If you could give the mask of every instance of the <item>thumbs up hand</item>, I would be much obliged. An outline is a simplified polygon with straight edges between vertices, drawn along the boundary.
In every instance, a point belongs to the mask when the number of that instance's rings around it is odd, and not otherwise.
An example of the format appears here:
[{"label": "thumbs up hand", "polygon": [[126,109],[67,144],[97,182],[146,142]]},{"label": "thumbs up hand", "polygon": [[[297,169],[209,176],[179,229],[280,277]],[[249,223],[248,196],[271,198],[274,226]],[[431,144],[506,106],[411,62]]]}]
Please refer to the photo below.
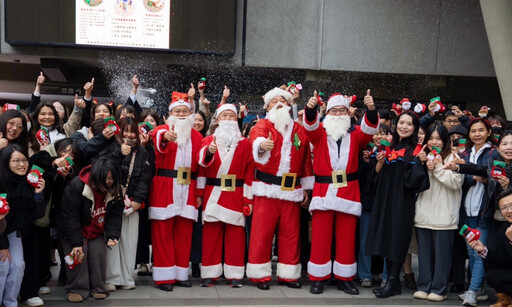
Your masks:
[{"label": "thumbs up hand", "polygon": [[194,97],[196,93],[196,91],[193,83],[190,84],[191,86],[188,92],[188,94],[189,102],[193,101]]},{"label": "thumbs up hand", "polygon": [[427,145],[424,145],[421,150],[419,154],[417,156],[422,163],[426,162],[428,159],[427,155],[425,151]]},{"label": "thumbs up hand", "polygon": [[208,147],[208,151],[212,154],[216,154],[215,153],[217,150],[216,138],[217,137],[213,136],[213,140],[212,141]]},{"label": "thumbs up hand", "polygon": [[121,146],[121,153],[125,156],[129,155],[131,151],[131,147],[128,145],[126,139]]},{"label": "thumbs up hand", "polygon": [[40,86],[41,85],[45,82],[45,78],[42,71],[41,73],[40,71],[40,74],[37,79],[36,84]]},{"label": "thumbs up hand", "polygon": [[307,108],[311,109],[315,108],[318,102],[317,95],[318,97],[317,91],[315,90],[312,97],[309,100],[307,104]]},{"label": "thumbs up hand", "polygon": [[375,106],[374,103],[372,95],[371,97],[370,89],[368,89],[367,92],[366,96],[364,98],[364,105],[371,111],[375,110]]},{"label": "thumbs up hand", "polygon": [[86,104],[84,100],[79,98],[77,93],[76,95],[75,93],[75,97],[74,102],[77,107],[81,109],[84,109],[86,106]]},{"label": "thumbs up hand", "polygon": [[260,144],[260,149],[263,151],[270,151],[274,148],[274,144],[273,137],[270,131],[268,137],[268,138]]},{"label": "thumbs up hand", "polygon": [[174,124],[169,131],[168,131],[164,134],[164,138],[169,142],[174,142],[177,138],[177,134],[178,133],[174,132]]},{"label": "thumbs up hand", "polygon": [[84,88],[85,93],[84,97],[89,98],[91,97],[92,91],[94,87],[94,82],[95,78],[93,77],[90,82],[88,82],[84,85],[83,90]]},{"label": "thumbs up hand", "polygon": [[224,88],[221,101],[220,104],[222,104],[226,103],[229,96],[230,96],[230,91],[229,89],[225,84]]}]

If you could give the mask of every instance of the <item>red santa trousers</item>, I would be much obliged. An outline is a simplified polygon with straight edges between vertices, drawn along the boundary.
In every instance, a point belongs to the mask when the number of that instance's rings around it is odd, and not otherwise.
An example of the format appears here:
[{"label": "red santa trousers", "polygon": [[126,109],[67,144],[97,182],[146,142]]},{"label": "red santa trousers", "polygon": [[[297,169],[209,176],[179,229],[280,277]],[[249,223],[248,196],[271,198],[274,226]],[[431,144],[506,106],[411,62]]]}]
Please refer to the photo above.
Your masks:
[{"label": "red santa trousers", "polygon": [[152,220],[151,227],[153,254],[154,261],[153,266],[153,279],[157,285],[168,283],[174,283],[176,279],[179,281],[188,280],[189,264],[192,236],[193,225],[194,221],[180,216],[176,216],[166,220]]},{"label": "red santa trousers", "polygon": [[270,259],[273,237],[277,226],[278,255],[277,276],[280,281],[295,281],[299,279],[301,274],[300,253],[300,205],[294,202],[257,196],[255,196],[249,248],[249,258],[246,272],[249,279],[254,282],[271,281],[271,263]]},{"label": "red santa trousers", "polygon": [[[330,278],[331,268],[336,278],[341,280],[348,281],[353,279],[357,271],[357,265],[355,261],[355,240],[357,216],[331,210],[324,211],[315,209],[312,213],[312,240],[310,260],[308,264],[308,273],[311,280],[326,280]],[[335,239],[336,251],[334,264],[331,265],[331,248],[333,232],[333,228],[335,228]]]},{"label": "red santa trousers", "polygon": [[[216,279],[220,277],[223,271],[226,279],[231,279],[243,280],[245,268],[244,266],[245,260],[245,228],[241,226],[233,225],[222,222],[206,222],[203,224],[202,243],[202,254],[201,277],[203,279],[207,278]],[[222,267],[222,259],[223,245],[224,247],[224,271]]]}]

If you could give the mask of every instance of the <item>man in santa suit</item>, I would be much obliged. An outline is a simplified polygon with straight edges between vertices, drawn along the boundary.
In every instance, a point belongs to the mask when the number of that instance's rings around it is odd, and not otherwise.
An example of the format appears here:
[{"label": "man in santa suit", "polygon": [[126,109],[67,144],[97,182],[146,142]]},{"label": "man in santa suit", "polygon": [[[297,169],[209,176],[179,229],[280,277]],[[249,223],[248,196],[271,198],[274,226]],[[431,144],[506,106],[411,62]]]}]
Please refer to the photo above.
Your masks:
[{"label": "man in santa suit", "polygon": [[[250,215],[252,208],[252,198],[251,186],[254,175],[254,164],[252,156],[252,148],[249,140],[242,136],[238,126],[236,106],[227,103],[219,106],[216,113],[219,125],[216,129],[214,134],[203,139],[199,156],[198,193],[204,195],[202,199],[198,195],[198,203],[203,203],[203,229],[202,244],[201,287],[211,287],[224,271],[225,278],[231,281],[231,287],[241,287],[245,269],[245,215]],[[222,266],[223,246],[224,244],[224,269]]]},{"label": "man in santa suit", "polygon": [[307,193],[303,190],[309,190],[313,187],[312,165],[309,142],[306,136],[304,129],[291,118],[290,111],[293,98],[289,92],[275,87],[264,95],[264,107],[268,112],[266,118],[258,122],[253,128],[250,134],[253,156],[255,162],[256,172],[252,187],[252,191],[254,195],[254,209],[252,221],[249,251],[249,258],[246,272],[251,281],[256,282],[259,289],[268,290],[271,277],[271,263],[270,258],[273,238],[277,226],[278,255],[277,276],[280,283],[292,288],[300,288],[301,284],[299,279],[301,274],[300,253],[300,203],[307,200]]},{"label": "man in santa suit", "polygon": [[188,94],[173,92],[172,101],[169,107],[169,117],[164,125],[155,128],[152,133],[155,150],[156,175],[153,179],[150,194],[149,218],[152,219],[151,228],[154,264],[153,262],[153,279],[160,289],[166,291],[172,291],[174,284],[185,287],[192,286],[188,280],[189,263],[193,223],[197,218],[198,213],[196,199],[197,157],[203,136],[193,128],[194,119],[188,99]]},{"label": "man in santa suit", "polygon": [[[308,274],[313,283],[310,289],[310,293],[319,294],[323,292],[323,281],[329,279],[331,275],[331,267],[338,284],[338,289],[349,294],[359,294],[359,290],[354,286],[352,282],[357,270],[355,258],[355,242],[357,218],[361,215],[360,191],[357,176],[359,153],[372,139],[372,135],[378,132],[378,115],[369,89],[364,99],[366,110],[360,126],[352,125],[348,113],[352,97],[335,94],[328,99],[325,120],[321,124],[318,114],[317,96],[316,91],[309,100],[306,107],[303,121],[306,132],[313,146],[313,168],[315,175],[315,181],[312,198],[309,208],[312,215],[312,242],[310,260],[308,264]],[[336,250],[334,263],[331,262],[331,247],[334,228]]]}]

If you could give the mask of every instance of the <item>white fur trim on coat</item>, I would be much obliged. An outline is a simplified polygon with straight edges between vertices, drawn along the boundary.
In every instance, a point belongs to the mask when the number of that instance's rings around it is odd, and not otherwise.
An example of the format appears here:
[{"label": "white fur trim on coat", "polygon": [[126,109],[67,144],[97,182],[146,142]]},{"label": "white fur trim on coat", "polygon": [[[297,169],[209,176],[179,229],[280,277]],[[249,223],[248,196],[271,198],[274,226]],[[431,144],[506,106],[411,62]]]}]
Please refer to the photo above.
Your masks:
[{"label": "white fur trim on coat", "polygon": [[285,133],[281,135],[283,136],[283,141],[281,147],[281,158],[277,173],[277,176],[282,176],[282,174],[290,172],[291,157],[291,153],[292,145],[291,136],[294,126],[294,122],[290,117]]},{"label": "white fur trim on coat", "polygon": [[301,274],[301,264],[299,263],[294,265],[288,264],[278,263],[277,266],[277,277],[282,279],[293,280],[297,280],[300,278]]},{"label": "white fur trim on coat", "polygon": [[244,277],[244,273],[245,269],[244,266],[233,266],[225,264],[224,265],[224,274],[226,279],[233,280],[242,280]]},{"label": "white fur trim on coat", "polygon": [[303,127],[308,131],[314,131],[319,128],[320,120],[318,120],[318,113],[313,123],[311,124],[308,123],[306,117],[306,112],[303,112]]},{"label": "white fur trim on coat", "polygon": [[152,271],[153,269],[153,280],[156,281],[167,281],[176,280],[176,268],[175,266],[169,267],[157,267],[153,266]]},{"label": "white fur trim on coat", "polygon": [[209,266],[205,266],[201,265],[200,268],[201,274],[201,278],[204,279],[208,278],[213,279],[219,278],[222,274],[222,264],[219,263],[219,264]]},{"label": "white fur trim on coat", "polygon": [[245,217],[242,212],[238,212],[233,210],[231,210],[216,203],[212,204],[209,202],[202,216],[203,218],[203,222],[216,222],[220,221],[228,224],[245,227]]},{"label": "white fur trim on coat", "polygon": [[365,114],[360,126],[363,133],[371,135],[377,134],[379,130],[379,118],[375,127],[371,126],[371,124],[369,123],[367,118]]},{"label": "white fur trim on coat", "polygon": [[251,263],[247,263],[246,272],[248,278],[255,279],[260,279],[264,278],[271,277],[272,272],[271,267],[271,263],[270,261],[266,263],[257,264]]},{"label": "white fur trim on coat", "polygon": [[333,273],[337,276],[348,278],[355,276],[357,271],[357,264],[355,261],[353,264],[347,265],[340,264],[339,262],[335,261],[334,262],[333,269]]},{"label": "white fur trim on coat", "polygon": [[189,267],[187,267],[185,268],[176,266],[176,280],[180,281],[184,281],[189,279]]},{"label": "white fur trim on coat", "polygon": [[161,153],[165,152],[164,151],[164,147],[162,145],[162,141],[164,137],[164,134],[168,131],[163,129],[158,131],[157,130],[156,137],[156,149]]},{"label": "white fur trim on coat", "polygon": [[315,277],[320,278],[325,277],[331,274],[332,268],[332,262],[330,261],[324,264],[318,265],[320,264],[311,263],[313,262],[309,261],[307,270],[309,274]]},{"label": "white fur trim on coat", "polygon": [[259,153],[260,145],[262,142],[267,140],[266,138],[262,137],[258,137],[253,143],[253,158],[255,162],[263,165],[267,163],[269,160],[271,151],[265,151],[260,157]]},{"label": "white fur trim on coat", "polygon": [[[316,196],[312,198],[309,208],[309,211],[317,210],[324,211],[331,210],[345,213],[356,216],[361,216],[362,206],[360,202],[353,201],[341,198],[334,196],[329,197],[329,191],[326,197],[322,197]],[[329,189],[337,190],[329,183]]]},{"label": "white fur trim on coat", "polygon": [[253,195],[276,199],[285,200],[295,202],[302,202],[304,196],[302,188],[297,188],[292,191],[283,191],[279,185],[268,184],[264,182],[258,181],[253,181],[252,186],[252,191]]},{"label": "white fur trim on coat", "polygon": [[251,186],[244,183],[243,190],[243,197],[247,198],[252,200],[253,198],[252,188]]},{"label": "white fur trim on coat", "polygon": [[166,220],[179,215],[180,216],[196,221],[198,214],[198,210],[192,206],[188,205],[184,205],[182,210],[178,205],[171,204],[166,207],[155,207],[149,206],[149,219],[162,220]]},{"label": "white fur trim on coat", "polygon": [[309,176],[305,177],[302,177],[301,180],[301,185],[303,190],[312,190],[314,185],[315,179],[315,177],[313,176]]}]

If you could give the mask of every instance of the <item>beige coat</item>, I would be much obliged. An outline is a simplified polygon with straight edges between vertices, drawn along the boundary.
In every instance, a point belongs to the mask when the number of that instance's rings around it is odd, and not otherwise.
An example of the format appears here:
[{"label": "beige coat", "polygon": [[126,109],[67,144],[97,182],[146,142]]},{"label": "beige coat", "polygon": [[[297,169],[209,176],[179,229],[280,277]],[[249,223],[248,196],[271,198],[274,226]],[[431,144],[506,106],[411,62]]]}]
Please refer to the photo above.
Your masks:
[{"label": "beige coat", "polygon": [[[458,228],[459,216],[459,209],[461,204],[463,175],[451,171],[443,169],[443,165],[438,164],[433,171],[429,171],[430,188],[419,194],[416,204],[415,220],[415,227],[436,230],[450,230]],[[451,153],[445,160],[445,162],[452,161],[454,157]]]}]

